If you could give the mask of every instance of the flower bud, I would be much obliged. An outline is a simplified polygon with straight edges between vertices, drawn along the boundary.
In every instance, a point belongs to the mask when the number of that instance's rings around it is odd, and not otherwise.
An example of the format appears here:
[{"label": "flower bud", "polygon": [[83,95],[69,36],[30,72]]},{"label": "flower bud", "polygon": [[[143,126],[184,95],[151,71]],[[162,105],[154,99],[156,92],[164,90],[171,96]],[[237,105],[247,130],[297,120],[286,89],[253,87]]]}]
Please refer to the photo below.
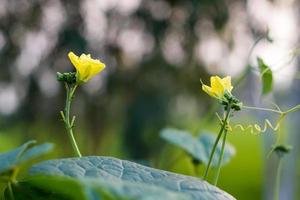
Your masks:
[{"label": "flower bud", "polygon": [[91,58],[91,55],[89,54],[82,54],[79,56],[75,55],[73,52],[69,52],[68,56],[71,62],[76,69],[76,76],[77,84],[81,84],[85,83],[91,79],[93,77],[99,73],[105,68],[105,64],[100,61],[101,60]]},{"label": "flower bud", "polygon": [[292,146],[286,145],[278,145],[274,147],[274,152],[277,152],[275,153],[279,156],[277,157],[282,157],[286,154],[290,152],[292,148]]},{"label": "flower bud", "polygon": [[71,72],[63,73],[57,72],[57,80],[61,82],[64,82],[68,84],[75,84],[76,82],[76,74],[75,72]]}]

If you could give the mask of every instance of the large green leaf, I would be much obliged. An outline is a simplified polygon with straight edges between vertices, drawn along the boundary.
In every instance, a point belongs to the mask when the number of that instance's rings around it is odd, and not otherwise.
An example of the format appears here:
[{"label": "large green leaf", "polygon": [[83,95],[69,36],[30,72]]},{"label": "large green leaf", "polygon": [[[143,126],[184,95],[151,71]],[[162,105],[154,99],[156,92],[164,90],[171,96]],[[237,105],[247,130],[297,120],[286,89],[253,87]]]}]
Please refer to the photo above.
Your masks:
[{"label": "large green leaf", "polygon": [[[30,174],[35,174],[58,175],[74,177],[78,179],[89,177],[98,178],[103,181],[104,184],[109,181],[125,181],[133,183],[154,185],[168,190],[186,194],[194,200],[213,200],[217,199],[222,200],[229,200],[234,199],[232,196],[202,180],[197,178],[174,173],[148,167],[132,162],[109,157],[89,156],[90,157],[60,159],[45,161],[32,167],[30,170]],[[146,192],[144,196],[148,196]]]},{"label": "large green leaf", "polygon": [[[212,150],[213,145],[216,139],[216,135],[215,134],[201,133],[198,139],[200,143],[204,146],[205,151],[205,155],[202,159],[205,164],[207,164],[209,159],[210,154]],[[235,148],[228,142],[226,142],[224,153],[222,161],[222,165],[224,165],[230,162],[230,161],[235,154]],[[221,155],[221,151],[222,141],[219,141],[219,143],[216,149],[212,162],[212,166],[216,167],[218,162],[219,156]]]},{"label": "large green leaf", "polygon": [[5,189],[6,189],[8,183],[14,181],[20,170],[25,164],[32,161],[40,156],[45,154],[52,150],[53,146],[52,144],[47,143],[39,145],[33,147],[33,145],[37,142],[33,141],[29,141],[19,147],[8,152],[2,153],[0,155],[0,200],[2,196],[3,197]]},{"label": "large green leaf", "polygon": [[[119,179],[113,180],[107,180],[96,178],[89,178],[85,177],[77,178],[73,178],[66,176],[34,176],[19,186],[17,186],[21,188],[25,186],[31,188],[30,194],[40,190],[44,191],[44,194],[38,194],[42,197],[46,198],[54,194],[58,198],[62,198],[76,200],[91,200],[95,199],[114,200],[163,200],[169,199],[176,200],[192,200],[189,196],[178,192],[174,192],[166,189],[155,186],[142,183],[136,183],[127,181],[123,181]],[[20,198],[16,199],[22,199],[23,195],[26,195],[26,191],[21,191]]]},{"label": "large green leaf", "polygon": [[11,169],[12,168],[17,164],[21,155],[36,142],[34,141],[29,141],[21,146],[8,152],[2,153],[0,153],[0,174]]},{"label": "large green leaf", "polygon": [[[208,162],[211,151],[216,138],[215,134],[201,133],[198,138],[192,136],[189,132],[181,130],[167,128],[161,131],[161,137],[167,141],[181,148],[187,152],[193,159],[201,163],[207,164]],[[227,142],[226,142],[224,154],[222,162],[222,166],[223,165],[227,164],[235,154],[235,150],[233,146]],[[218,160],[221,153],[221,140],[216,149],[215,154],[213,158],[211,166],[213,167],[217,166]]]},{"label": "large green leaf", "polygon": [[200,162],[207,162],[205,161],[207,160],[202,158],[206,158],[205,150],[203,145],[196,139],[198,138],[193,137],[191,133],[187,131],[183,130],[174,129],[170,128],[166,128],[161,131],[160,134],[161,137],[168,142],[177,146],[181,148],[189,154],[194,159]]},{"label": "large green leaf", "polygon": [[0,155],[0,175],[5,172],[9,171],[33,159],[45,154],[52,150],[53,146],[52,144],[48,143],[43,144],[32,147],[37,142],[33,141],[29,141],[19,147],[8,152],[2,153]]},{"label": "large green leaf", "polygon": [[273,85],[273,76],[272,71],[269,66],[265,64],[263,60],[259,57],[258,56],[257,60],[259,68],[261,74],[262,82],[262,94],[265,95],[272,91]]}]

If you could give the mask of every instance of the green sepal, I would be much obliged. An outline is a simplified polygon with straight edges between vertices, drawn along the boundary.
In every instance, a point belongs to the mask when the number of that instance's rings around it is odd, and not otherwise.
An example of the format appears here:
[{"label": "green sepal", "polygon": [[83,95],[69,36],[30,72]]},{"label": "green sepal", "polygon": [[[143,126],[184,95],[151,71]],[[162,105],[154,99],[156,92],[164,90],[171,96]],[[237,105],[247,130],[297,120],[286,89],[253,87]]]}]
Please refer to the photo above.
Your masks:
[{"label": "green sepal", "polygon": [[61,82],[64,82],[68,84],[75,84],[77,82],[76,79],[76,72],[71,72],[63,73],[57,72],[57,80]]}]

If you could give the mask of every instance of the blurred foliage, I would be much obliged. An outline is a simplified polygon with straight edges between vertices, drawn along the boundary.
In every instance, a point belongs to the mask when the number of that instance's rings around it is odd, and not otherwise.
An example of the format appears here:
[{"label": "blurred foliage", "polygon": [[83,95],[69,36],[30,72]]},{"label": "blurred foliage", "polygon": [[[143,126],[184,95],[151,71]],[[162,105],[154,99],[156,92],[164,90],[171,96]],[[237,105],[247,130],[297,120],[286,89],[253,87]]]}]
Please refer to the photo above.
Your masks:
[{"label": "blurred foliage", "polygon": [[265,64],[263,60],[262,59],[258,57],[257,60],[259,67],[262,79],[262,94],[265,95],[271,92],[273,87],[273,77],[272,72],[269,66]]},{"label": "blurred foliage", "polygon": [[[209,157],[216,139],[215,134],[208,133],[202,131],[197,137],[193,137],[191,133],[187,131],[183,130],[179,130],[170,128],[165,128],[160,133],[161,138],[167,142],[177,146],[177,147],[182,149],[186,151],[186,153],[190,156],[192,161],[194,165],[204,164],[207,165],[209,160]],[[225,147],[224,156],[222,161],[222,165],[225,165],[230,162],[231,158],[235,155],[235,149],[232,145],[227,142]],[[218,162],[221,152],[221,142],[217,146],[215,155],[214,155],[211,166],[213,167],[217,167]],[[194,174],[197,176],[200,174]]]},{"label": "blurred foliage", "polygon": [[[228,18],[228,8],[224,1],[150,1],[140,2],[136,8],[134,2],[129,1],[121,7],[116,6],[114,2],[105,1],[104,3],[84,1],[23,1],[6,1],[1,4],[8,9],[1,18],[0,25],[1,34],[6,41],[0,53],[1,81],[3,87],[11,87],[17,93],[16,109],[7,110],[11,114],[1,117],[0,124],[2,128],[10,128],[20,123],[27,129],[38,121],[57,124],[57,114],[62,107],[64,100],[63,87],[57,83],[53,83],[56,71],[64,72],[70,70],[71,66],[66,56],[68,51],[72,50],[77,53],[88,52],[103,59],[107,66],[105,77],[100,78],[77,93],[74,112],[81,114],[79,120],[85,125],[86,133],[93,136],[91,152],[95,152],[104,132],[117,124],[123,124],[120,132],[123,136],[129,157],[140,159],[148,156],[156,149],[151,148],[153,144],[158,144],[158,131],[168,123],[170,114],[174,109],[169,105],[170,101],[184,95],[196,102],[196,110],[202,101],[199,92],[199,77],[205,77],[206,72],[193,54],[198,38],[195,26],[202,19],[211,19],[216,30],[222,30]],[[185,52],[186,58],[178,62],[170,62],[164,55],[166,50],[163,43],[165,39],[172,36],[180,34],[180,44]],[[132,29],[133,45],[138,41],[143,42],[140,48],[141,56],[137,50],[126,50],[130,43],[131,38],[125,35]],[[101,11],[99,22],[91,19],[86,10],[91,9],[92,4]],[[124,33],[128,42],[125,46],[120,41]],[[154,11],[160,5],[167,10]],[[101,33],[97,32],[96,26],[102,26]],[[149,45],[149,53],[143,45]],[[25,138],[33,136],[28,134]],[[62,134],[60,129],[58,135]],[[149,138],[152,144],[148,143]]]},{"label": "blurred foliage", "polygon": [[[254,23],[250,15],[246,12],[254,1],[202,0],[90,0],[83,1],[51,0],[1,0],[0,5],[0,151],[11,148],[30,138],[55,143],[57,147],[52,157],[64,157],[72,155],[71,147],[68,143],[63,124],[59,119],[59,112],[63,107],[65,97],[62,86],[56,80],[55,75],[57,71],[64,72],[74,70],[67,58],[67,53],[72,50],[76,53],[90,53],[95,57],[99,57],[107,66],[104,73],[77,91],[72,112],[78,116],[75,133],[83,153],[87,155],[109,155],[135,160],[185,174],[194,175],[189,156],[182,155],[182,151],[164,143],[159,137],[159,131],[166,126],[189,130],[193,133],[200,128],[217,131],[217,121],[213,121],[215,108],[210,98],[200,92],[200,78],[207,82],[210,73],[242,72],[231,70],[237,66],[228,66],[223,63],[220,67],[218,62],[208,65],[204,58],[220,53],[212,49],[204,49],[205,57],[198,55],[199,46],[213,37],[219,39],[227,51],[248,52],[251,46],[264,32],[266,28]],[[263,187],[262,137],[237,132],[229,136],[229,140],[236,146],[237,154],[232,163],[222,169],[220,181],[221,187],[239,199],[261,199]],[[259,94],[256,85],[258,79],[252,75],[246,77],[244,84],[240,84],[236,91],[241,99],[257,103]],[[244,19],[245,15],[250,18],[245,19],[242,26],[236,19]],[[299,92],[294,92],[294,99],[299,98]],[[169,165],[175,156],[176,165]],[[277,1],[267,1],[270,7]],[[246,68],[250,58],[244,58]],[[223,52],[220,57],[231,57]],[[285,94],[278,97],[285,99]],[[242,118],[247,122],[252,119]],[[295,2],[295,8],[300,3]]]}]

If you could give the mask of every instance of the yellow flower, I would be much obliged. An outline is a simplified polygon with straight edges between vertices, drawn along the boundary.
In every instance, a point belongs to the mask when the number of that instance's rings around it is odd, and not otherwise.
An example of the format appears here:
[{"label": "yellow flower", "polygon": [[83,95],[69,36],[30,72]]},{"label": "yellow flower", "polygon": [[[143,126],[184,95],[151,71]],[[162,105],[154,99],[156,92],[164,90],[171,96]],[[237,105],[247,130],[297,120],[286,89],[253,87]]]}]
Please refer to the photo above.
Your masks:
[{"label": "yellow flower", "polygon": [[218,99],[222,99],[222,98],[224,95],[225,91],[229,92],[230,94],[233,87],[231,84],[231,77],[229,76],[224,77],[226,78],[221,79],[221,78],[217,76],[213,76],[210,78],[211,86],[212,87],[210,87],[206,85],[202,84],[202,90],[211,96]]},{"label": "yellow flower", "polygon": [[100,61],[100,60],[91,58],[90,54],[87,55],[82,53],[80,57],[76,56],[73,52],[69,52],[68,56],[72,64],[73,64],[76,69],[77,73],[76,74],[76,80],[78,84],[81,84],[86,82],[92,78],[94,76],[99,73],[105,68],[105,64]]}]

